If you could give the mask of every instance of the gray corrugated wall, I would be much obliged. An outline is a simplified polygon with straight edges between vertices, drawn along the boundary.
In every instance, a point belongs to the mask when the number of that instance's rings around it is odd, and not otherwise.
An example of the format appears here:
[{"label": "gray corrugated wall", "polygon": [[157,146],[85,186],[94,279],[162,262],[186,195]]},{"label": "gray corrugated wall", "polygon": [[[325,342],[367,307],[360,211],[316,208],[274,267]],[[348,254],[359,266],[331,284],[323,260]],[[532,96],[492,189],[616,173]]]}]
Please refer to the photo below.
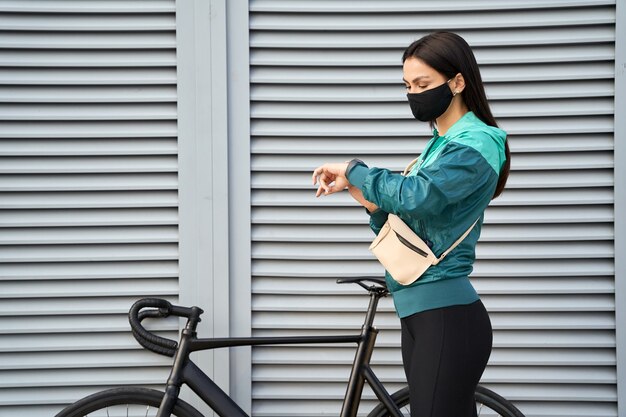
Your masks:
[{"label": "gray corrugated wall", "polygon": [[[120,383],[150,385],[164,381],[169,359],[141,351],[129,332],[126,315],[132,300],[145,295],[162,296],[176,301],[178,294],[178,216],[175,1],[147,1],[87,2],[65,1],[0,1],[0,416],[49,417],[64,404],[103,387]],[[178,326],[172,321],[156,326],[174,336]]]},{"label": "gray corrugated wall", "polygon": [[[437,27],[457,30],[475,46],[497,117],[511,134],[514,163],[510,191],[489,209],[474,280],[493,316],[497,344],[484,382],[516,401],[529,416],[616,416],[613,280],[612,132],[614,12],[613,1],[489,2],[251,2],[253,214],[253,334],[356,331],[364,303],[357,290],[337,287],[332,281],[339,275],[381,273],[365,252],[370,237],[361,211],[342,198],[315,202],[307,178],[311,168],[323,160],[359,155],[369,162],[399,169],[427,140],[428,131],[410,120],[400,79],[399,55],[408,42]],[[176,81],[173,1],[71,2],[0,2],[1,176],[0,237],[0,415],[43,416],[88,391],[127,381],[149,384],[163,381],[165,360],[141,353],[128,333],[124,315],[132,298],[146,294],[176,298],[178,292],[176,255]],[[319,415],[322,409],[337,413],[351,352],[345,348],[254,349],[254,414]],[[388,302],[378,324],[383,330],[376,359],[379,373],[394,386],[401,386],[397,323]],[[319,247],[328,236],[337,244]],[[161,327],[174,332],[175,323]]]},{"label": "gray corrugated wall", "polygon": [[[345,195],[315,200],[309,173],[319,163],[360,157],[371,165],[400,169],[421,151],[429,136],[426,125],[411,120],[401,80],[401,52],[411,41],[435,29],[450,29],[463,35],[475,50],[495,116],[509,134],[513,160],[508,189],[488,210],[472,279],[491,315],[494,328],[494,350],[482,383],[514,401],[529,417],[617,416],[614,290],[613,213],[613,137],[615,1],[441,1],[299,1],[259,0],[250,2],[252,245],[252,334],[310,334],[358,331],[366,301],[360,289],[333,283],[339,276],[382,275],[382,270],[366,249],[372,237],[365,214]],[[266,347],[253,349],[253,411],[255,416],[338,414],[352,356],[352,347]],[[399,351],[399,324],[389,302],[385,302],[377,321],[382,330],[374,357],[377,373],[394,388],[405,383]]]}]

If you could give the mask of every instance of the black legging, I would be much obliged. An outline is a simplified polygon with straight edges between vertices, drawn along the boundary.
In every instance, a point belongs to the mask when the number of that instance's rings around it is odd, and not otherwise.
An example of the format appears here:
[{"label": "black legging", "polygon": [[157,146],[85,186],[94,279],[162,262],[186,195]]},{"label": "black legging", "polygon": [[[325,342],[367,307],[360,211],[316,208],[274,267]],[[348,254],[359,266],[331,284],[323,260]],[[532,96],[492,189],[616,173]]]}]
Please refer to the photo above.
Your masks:
[{"label": "black legging", "polygon": [[402,355],[410,392],[411,417],[476,417],[476,410],[474,392],[490,356],[492,344],[492,330],[490,320],[483,303],[479,300],[469,305],[459,305],[424,311],[401,319]]}]

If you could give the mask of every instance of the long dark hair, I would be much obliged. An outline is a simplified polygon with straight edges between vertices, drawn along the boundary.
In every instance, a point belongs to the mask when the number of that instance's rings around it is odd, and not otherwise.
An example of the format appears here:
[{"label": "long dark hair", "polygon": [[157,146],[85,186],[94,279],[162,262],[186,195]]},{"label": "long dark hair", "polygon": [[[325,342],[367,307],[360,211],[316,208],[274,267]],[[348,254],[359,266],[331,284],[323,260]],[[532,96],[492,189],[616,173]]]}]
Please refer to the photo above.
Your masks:
[{"label": "long dark hair", "polygon": [[[456,34],[449,32],[436,32],[425,36],[414,42],[404,51],[402,58],[402,64],[409,58],[417,58],[425,63],[449,79],[461,73],[465,80],[465,88],[461,94],[468,109],[472,112],[487,125],[498,127],[497,123],[491,112],[486,96],[479,68],[471,48],[463,38]],[[510,167],[510,153],[508,139],[505,143],[505,150],[506,160],[499,174],[499,178],[493,198],[498,197],[504,189],[509,175]]]}]

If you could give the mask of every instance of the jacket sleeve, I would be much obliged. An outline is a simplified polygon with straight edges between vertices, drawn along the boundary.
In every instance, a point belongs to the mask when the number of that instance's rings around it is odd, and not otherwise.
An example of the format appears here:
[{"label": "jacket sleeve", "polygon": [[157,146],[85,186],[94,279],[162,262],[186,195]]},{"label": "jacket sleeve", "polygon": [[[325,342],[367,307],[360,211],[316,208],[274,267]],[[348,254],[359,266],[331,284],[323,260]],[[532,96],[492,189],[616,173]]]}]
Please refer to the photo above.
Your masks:
[{"label": "jacket sleeve", "polygon": [[441,213],[444,208],[452,204],[458,203],[478,189],[485,187],[491,187],[495,190],[497,176],[480,152],[469,146],[450,142],[445,147],[434,163],[418,171],[417,175],[405,177],[399,174],[395,174],[386,169],[376,168],[369,168],[364,165],[356,165],[347,173],[349,181],[363,192],[364,197],[385,212],[397,214],[408,214],[415,218],[423,218]]},{"label": "jacket sleeve", "polygon": [[386,222],[388,217],[388,213],[379,208],[371,213],[366,209],[367,214],[368,213],[370,217],[369,222],[370,227],[375,234],[378,235],[382,227]]}]

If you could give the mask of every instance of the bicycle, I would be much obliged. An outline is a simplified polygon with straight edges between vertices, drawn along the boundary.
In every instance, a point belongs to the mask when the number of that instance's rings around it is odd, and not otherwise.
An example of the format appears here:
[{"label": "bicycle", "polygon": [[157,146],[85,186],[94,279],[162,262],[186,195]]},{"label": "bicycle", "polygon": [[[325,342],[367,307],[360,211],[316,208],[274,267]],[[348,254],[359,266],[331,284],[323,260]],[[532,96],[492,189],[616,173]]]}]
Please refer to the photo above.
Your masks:
[{"label": "bicycle", "polygon": [[[220,417],[250,417],[197,366],[188,358],[191,352],[225,347],[244,346],[329,343],[356,343],[357,347],[345,395],[340,417],[356,417],[364,384],[368,383],[380,402],[367,417],[406,417],[410,415],[408,386],[390,395],[369,365],[378,331],[373,325],[379,299],[389,294],[383,279],[367,278],[338,279],[337,283],[357,283],[369,293],[369,304],[360,334],[354,335],[228,338],[205,339],[197,338],[196,329],[203,311],[198,307],[187,307],[175,306],[163,299],[147,298],[137,301],[129,310],[129,319],[134,337],[145,349],[175,358],[164,392],[145,388],[121,387],[98,392],[75,402],[58,413],[55,417],[116,416],[114,407],[119,406],[125,416],[145,416],[168,417],[172,415],[179,417],[202,417],[201,413],[178,397],[182,385],[186,384]],[[475,394],[478,416],[525,417],[522,413],[509,401],[490,390],[479,385]],[[164,318],[170,316],[184,317],[188,320],[181,333],[179,342],[161,337],[149,332],[142,326],[141,321],[146,318]]]}]

